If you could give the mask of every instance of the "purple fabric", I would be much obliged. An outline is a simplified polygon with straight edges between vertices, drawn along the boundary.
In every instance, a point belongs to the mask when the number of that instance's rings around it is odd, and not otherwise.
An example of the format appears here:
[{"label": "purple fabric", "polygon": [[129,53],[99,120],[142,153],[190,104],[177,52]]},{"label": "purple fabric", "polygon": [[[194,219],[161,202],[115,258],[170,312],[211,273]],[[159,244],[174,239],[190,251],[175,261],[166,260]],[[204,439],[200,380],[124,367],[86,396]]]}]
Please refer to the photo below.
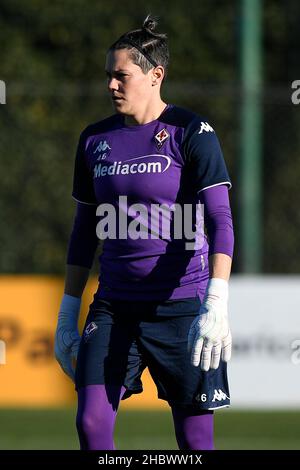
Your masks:
[{"label": "purple fabric", "polygon": [[[81,135],[75,162],[73,197],[82,202],[98,204],[100,208],[99,212],[98,229],[105,234],[115,232],[103,240],[103,249],[100,259],[101,272],[99,288],[95,298],[127,300],[161,300],[196,297],[207,281],[208,271],[208,244],[202,233],[193,234],[197,217],[198,190],[221,183],[231,185],[218,138],[207,121],[193,113],[169,104],[159,118],[143,125],[129,126],[124,125],[124,116],[115,115],[87,127]],[[175,217],[172,209],[170,230],[163,231],[163,223],[156,209],[163,204],[170,208],[177,204],[183,209],[183,203],[193,207],[189,213],[184,212],[185,222],[189,222],[188,230],[178,230],[174,235]],[[143,237],[136,236],[136,232],[143,233]],[[126,233],[128,228],[130,236]]]},{"label": "purple fabric", "polygon": [[[116,417],[118,409],[119,403],[126,389],[125,387],[113,385],[89,385],[78,390],[78,407],[76,423],[80,444],[81,450],[115,450],[113,437]],[[172,411],[177,442],[180,450],[211,450],[214,448],[213,441],[213,412],[208,410],[200,411],[196,414],[190,411],[180,408],[172,407]]]},{"label": "purple fabric", "polygon": [[96,211],[97,205],[91,205],[78,202],[77,205],[77,209],[74,220],[73,229],[70,237],[67,256],[67,264],[88,267],[86,268],[91,268],[97,246],[99,241],[96,234],[96,226],[97,222]]},{"label": "purple fabric", "polygon": [[[216,253],[223,253],[233,257],[234,238],[231,212],[229,200],[228,189],[226,185],[219,185],[199,192],[200,203],[204,204],[204,213],[205,223],[209,240],[209,255]],[[83,266],[90,268],[93,262],[95,252],[99,241],[96,235],[96,226],[97,222],[96,211],[96,205],[90,205],[81,203],[77,203],[77,211],[75,216],[73,230],[70,239],[67,260],[68,264]],[[204,271],[202,276],[199,277],[199,287],[207,282]],[[188,292],[186,296],[192,296],[193,293]],[[198,259],[198,266],[200,266],[200,259]]]},{"label": "purple fabric", "polygon": [[89,385],[78,390],[78,407],[76,423],[80,444],[81,450],[115,450],[113,436],[116,416],[120,400],[127,388],[114,385]]},{"label": "purple fabric", "polygon": [[213,411],[208,410],[204,410],[198,414],[193,414],[193,412],[179,408],[173,407],[172,411],[177,442],[180,450],[214,450],[213,428],[214,420]]},{"label": "purple fabric", "polygon": [[229,200],[228,189],[226,185],[220,185],[203,190],[199,194],[201,203],[204,204],[204,219],[209,241],[209,256],[216,253],[224,253],[231,257],[233,257],[234,237],[231,210]]}]

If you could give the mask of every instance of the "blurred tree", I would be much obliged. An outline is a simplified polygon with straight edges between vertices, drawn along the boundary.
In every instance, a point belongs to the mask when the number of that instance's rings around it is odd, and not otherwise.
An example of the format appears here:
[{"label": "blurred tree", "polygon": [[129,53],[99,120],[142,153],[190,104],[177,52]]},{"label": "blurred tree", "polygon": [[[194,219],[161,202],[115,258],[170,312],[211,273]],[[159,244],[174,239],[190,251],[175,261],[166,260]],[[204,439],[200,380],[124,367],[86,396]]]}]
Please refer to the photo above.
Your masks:
[{"label": "blurred tree", "polygon": [[[104,60],[107,48],[125,31],[138,27],[149,12],[160,17],[159,31],[168,32],[171,55],[169,74],[163,93],[167,100],[207,116],[216,128],[221,141],[232,178],[235,183],[238,157],[239,115],[240,92],[238,78],[239,16],[239,1],[191,0],[187,5],[179,0],[128,2],[96,0],[54,0],[50,3],[43,0],[0,0],[0,78],[7,83],[7,104],[0,107],[0,211],[2,223],[0,234],[1,253],[0,268],[2,272],[12,273],[23,272],[60,273],[64,270],[67,242],[71,226],[74,207],[71,194],[75,150],[80,131],[88,124],[102,119],[113,112],[105,88]],[[300,252],[298,232],[300,222],[292,208],[286,213],[286,200],[295,188],[300,164],[296,157],[299,146],[299,111],[292,107],[288,93],[282,97],[281,89],[273,90],[272,85],[290,87],[287,82],[296,71],[296,48],[300,40],[296,18],[300,11],[296,0],[281,1],[265,0],[265,83],[272,86],[270,92],[266,87],[265,162],[265,238],[267,246],[265,253],[265,268],[269,271],[296,271],[299,267],[299,255],[292,264],[283,259],[274,262],[274,250],[281,249],[282,234],[288,232],[290,258]],[[235,216],[238,194],[232,191],[232,204]],[[283,212],[286,217],[285,229],[279,221]],[[281,139],[281,135],[283,123],[285,137]],[[286,170],[292,164],[295,172]],[[273,139],[275,125],[277,138]],[[284,163],[279,163],[284,153]]]}]

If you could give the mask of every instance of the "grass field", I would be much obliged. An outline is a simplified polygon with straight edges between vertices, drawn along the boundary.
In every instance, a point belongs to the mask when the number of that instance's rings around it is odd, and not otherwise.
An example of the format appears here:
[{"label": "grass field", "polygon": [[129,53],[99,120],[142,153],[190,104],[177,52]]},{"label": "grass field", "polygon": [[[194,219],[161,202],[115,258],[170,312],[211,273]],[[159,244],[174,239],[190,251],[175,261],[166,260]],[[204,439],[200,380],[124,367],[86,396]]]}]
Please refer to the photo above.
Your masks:
[{"label": "grass field", "polygon": [[[241,412],[226,410],[216,413],[215,429],[216,447],[223,450],[230,449],[300,449],[300,411],[264,412]],[[0,449],[78,449],[78,442],[74,424],[75,416],[75,409],[36,410],[26,409],[19,410],[7,409],[0,409]],[[167,411],[120,411],[116,428],[115,441],[118,449],[150,449],[154,450],[165,449],[177,449],[173,430],[171,417]]]}]

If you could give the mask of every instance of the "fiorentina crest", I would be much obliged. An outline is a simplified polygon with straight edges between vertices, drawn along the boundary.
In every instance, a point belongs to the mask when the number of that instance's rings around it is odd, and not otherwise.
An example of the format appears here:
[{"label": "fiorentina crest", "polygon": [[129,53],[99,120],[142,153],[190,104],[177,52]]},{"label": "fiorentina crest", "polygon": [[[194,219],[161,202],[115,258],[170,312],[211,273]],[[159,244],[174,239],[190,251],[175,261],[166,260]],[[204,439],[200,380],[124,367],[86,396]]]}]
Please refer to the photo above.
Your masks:
[{"label": "fiorentina crest", "polygon": [[159,149],[163,146],[164,142],[170,137],[170,135],[166,129],[164,128],[155,135],[155,139],[158,150]]}]

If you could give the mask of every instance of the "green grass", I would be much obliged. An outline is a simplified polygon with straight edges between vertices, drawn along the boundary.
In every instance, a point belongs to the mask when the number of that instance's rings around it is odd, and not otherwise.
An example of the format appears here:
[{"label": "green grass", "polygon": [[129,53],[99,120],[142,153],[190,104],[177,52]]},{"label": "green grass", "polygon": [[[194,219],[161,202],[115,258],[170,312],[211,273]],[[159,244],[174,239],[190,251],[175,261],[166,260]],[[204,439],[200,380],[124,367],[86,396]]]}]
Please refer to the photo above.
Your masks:
[{"label": "green grass", "polygon": [[[220,449],[300,449],[300,411],[264,412],[242,412],[226,410],[216,413],[215,427],[216,447]],[[40,410],[24,409],[0,409],[0,449],[79,449],[75,426],[75,409]],[[118,414],[115,437],[115,441],[118,449],[177,449],[170,413],[163,411],[122,411]]]}]

